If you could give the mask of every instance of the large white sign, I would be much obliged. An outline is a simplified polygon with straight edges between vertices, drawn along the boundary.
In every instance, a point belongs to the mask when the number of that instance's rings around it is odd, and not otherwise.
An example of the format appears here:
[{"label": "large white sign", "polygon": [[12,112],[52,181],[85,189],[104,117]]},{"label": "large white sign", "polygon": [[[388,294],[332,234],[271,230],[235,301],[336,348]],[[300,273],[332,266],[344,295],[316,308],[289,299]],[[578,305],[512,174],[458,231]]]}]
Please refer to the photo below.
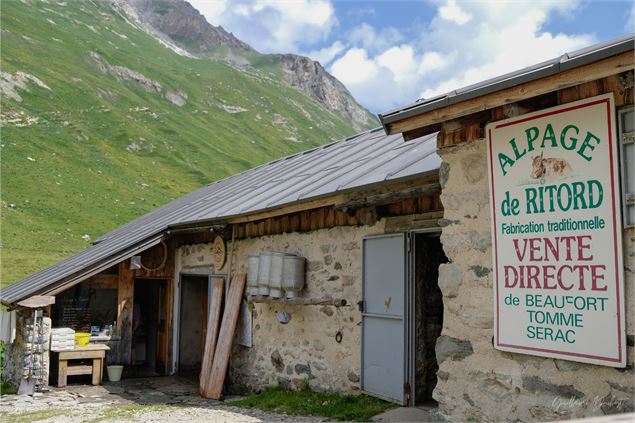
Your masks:
[{"label": "large white sign", "polygon": [[618,367],[626,366],[624,292],[618,167],[613,96],[608,94],[489,124],[487,129],[494,287],[495,327],[495,348],[502,350]]}]

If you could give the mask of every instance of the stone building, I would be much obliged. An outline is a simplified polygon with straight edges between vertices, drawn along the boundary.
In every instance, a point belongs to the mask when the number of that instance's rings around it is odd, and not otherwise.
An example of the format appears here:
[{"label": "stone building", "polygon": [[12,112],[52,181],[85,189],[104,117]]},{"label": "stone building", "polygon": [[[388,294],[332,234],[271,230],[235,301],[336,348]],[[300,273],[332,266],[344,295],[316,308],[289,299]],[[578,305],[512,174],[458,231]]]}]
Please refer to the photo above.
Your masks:
[{"label": "stone building", "polygon": [[[99,238],[91,248],[2,290],[0,299],[9,308],[34,295],[55,295],[57,301],[47,312],[54,326],[90,327],[116,322],[106,362],[126,364],[124,376],[198,373],[204,353],[212,280],[248,272],[248,256],[268,252],[295,254],[306,259],[305,288],[292,300],[246,295],[232,348],[227,389],[258,389],[273,385],[351,393],[362,392],[414,407],[434,398],[443,414],[454,420],[552,420],[633,410],[635,242],[633,192],[633,36],[590,47],[509,75],[379,115],[384,127],[258,167],[200,189]],[[522,190],[529,196],[522,208],[511,195]],[[522,149],[519,136],[507,136],[518,128],[529,143]],[[511,217],[504,234],[494,221]],[[504,189],[507,174],[523,174]],[[542,122],[551,116],[567,118],[572,122]],[[570,297],[572,303],[555,310],[553,304]],[[594,226],[590,236],[572,225]],[[579,254],[576,263],[567,263],[570,254]],[[580,300],[587,309],[572,310]],[[510,153],[493,153],[509,145]],[[555,224],[568,226],[554,234]]]},{"label": "stone building", "polygon": [[[441,238],[443,249],[450,261],[439,267],[439,285],[443,293],[444,317],[442,336],[437,344],[438,382],[434,395],[443,413],[463,421],[481,421],[498,420],[503,416],[524,421],[551,420],[629,411],[633,411],[634,396],[635,278],[635,215],[633,197],[635,186],[633,133],[635,122],[633,103],[633,35],[569,54],[542,64],[433,99],[423,101],[380,116],[388,134],[401,133],[406,140],[437,132],[437,151],[443,162],[440,169],[441,198],[444,208]],[[565,116],[579,108],[601,101],[608,115],[608,135],[601,142],[613,142],[614,162],[607,160],[587,164],[580,173],[590,178],[615,164],[615,197],[621,197],[622,210],[617,210],[615,242],[622,249],[607,245],[612,253],[608,257],[620,265],[612,282],[623,284],[620,290],[626,297],[618,298],[616,322],[594,331],[594,338],[602,331],[613,331],[617,322],[620,339],[617,348],[623,365],[615,363],[587,364],[578,362],[580,357],[561,355],[542,357],[545,352],[525,350],[525,354],[502,351],[494,347],[496,298],[493,294],[496,268],[492,266],[493,245],[492,216],[492,173],[498,164],[496,158],[488,162],[488,135],[493,143],[507,143],[509,139],[497,139],[487,132],[498,127],[492,122],[521,122],[547,115],[554,110]],[[550,214],[558,219],[575,216],[575,211],[559,212]],[[588,126],[605,114],[592,114],[582,121]],[[546,149],[544,155],[562,155],[558,147]],[[535,150],[524,159],[530,161],[541,153]],[[498,282],[499,288],[505,284],[502,274]],[[591,345],[600,341],[593,338],[587,341]],[[582,344],[572,350],[582,352]],[[524,329],[518,321],[518,332]],[[556,292],[543,289],[540,293]]]},{"label": "stone building", "polygon": [[[314,389],[352,393],[364,390],[396,402],[414,404],[415,393],[421,402],[430,399],[436,380],[435,342],[441,331],[443,307],[436,279],[439,263],[446,260],[440,245],[438,220],[443,216],[438,179],[440,160],[436,152],[436,136],[427,136],[406,144],[400,134],[388,136],[379,128],[303,153],[284,158],[208,186],[98,238],[94,246],[50,268],[34,274],[2,291],[2,300],[9,305],[33,295],[55,295],[56,303],[47,310],[54,327],[72,327],[80,331],[115,322],[115,335],[106,340],[111,349],[106,356],[106,363],[126,365],[124,376],[199,373],[205,347],[211,280],[221,277],[228,283],[232,275],[247,273],[248,256],[269,251],[294,254],[306,260],[305,287],[294,300],[246,296],[240,326],[233,344],[228,389],[259,389],[276,383],[298,389],[306,384]],[[386,345],[384,327],[388,327],[404,358],[396,362],[390,351],[377,351]],[[406,290],[430,291],[426,297],[406,296]],[[220,242],[226,254],[219,263],[215,247]],[[289,322],[279,322],[279,312],[285,312]],[[385,284],[396,277],[409,283]],[[364,374],[362,361],[373,371]],[[374,268],[383,260],[383,269]],[[11,377],[19,378],[19,369]],[[24,344],[16,342],[14,350]]]}]

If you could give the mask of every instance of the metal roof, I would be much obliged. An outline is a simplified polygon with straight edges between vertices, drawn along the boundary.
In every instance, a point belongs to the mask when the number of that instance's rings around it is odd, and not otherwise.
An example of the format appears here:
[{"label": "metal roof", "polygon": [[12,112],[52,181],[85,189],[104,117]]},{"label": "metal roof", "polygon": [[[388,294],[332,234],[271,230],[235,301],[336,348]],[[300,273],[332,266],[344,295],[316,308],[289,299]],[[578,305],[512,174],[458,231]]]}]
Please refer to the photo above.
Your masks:
[{"label": "metal roof", "polygon": [[387,182],[406,179],[438,171],[441,161],[436,152],[436,133],[405,143],[401,134],[387,136],[380,127],[339,141],[274,161],[209,185],[173,201],[137,219],[102,236],[96,244],[50,267],[29,276],[1,290],[0,299],[3,303],[11,304],[35,293],[48,292],[61,283],[77,282],[114,264],[151,245],[158,243],[165,231],[174,226],[218,221],[283,207],[337,193],[346,192]]},{"label": "metal roof", "polygon": [[387,134],[389,124],[414,116],[504,89],[559,73],[571,69],[611,57],[634,49],[635,33],[631,33],[605,42],[600,43],[569,53],[564,54],[559,57],[472,85],[465,87],[428,99],[421,99],[409,105],[380,114],[379,118]]}]

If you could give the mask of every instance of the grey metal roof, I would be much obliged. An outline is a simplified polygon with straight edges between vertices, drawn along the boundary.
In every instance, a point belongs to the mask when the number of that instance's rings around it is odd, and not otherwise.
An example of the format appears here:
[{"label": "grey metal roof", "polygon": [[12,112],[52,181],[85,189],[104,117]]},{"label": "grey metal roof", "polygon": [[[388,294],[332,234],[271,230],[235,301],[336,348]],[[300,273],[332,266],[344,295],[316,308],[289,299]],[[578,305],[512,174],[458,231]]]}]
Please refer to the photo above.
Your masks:
[{"label": "grey metal roof", "polygon": [[437,171],[442,161],[436,153],[436,133],[405,143],[400,134],[387,136],[380,127],[339,141],[280,159],[213,183],[180,198],[102,236],[95,245],[39,272],[33,274],[1,290],[0,299],[3,303],[12,304],[30,295],[49,291],[60,282],[78,281],[132,255],[137,251],[159,242],[161,237],[169,228],[180,225],[219,221],[273,209],[338,193],[350,191],[391,181],[401,180]]},{"label": "grey metal roof", "polygon": [[517,85],[539,79],[623,53],[634,49],[635,34],[631,33],[617,38],[565,54],[559,57],[472,85],[465,87],[428,99],[421,99],[409,105],[380,114],[379,118],[387,133],[388,125],[397,121],[428,112]]}]

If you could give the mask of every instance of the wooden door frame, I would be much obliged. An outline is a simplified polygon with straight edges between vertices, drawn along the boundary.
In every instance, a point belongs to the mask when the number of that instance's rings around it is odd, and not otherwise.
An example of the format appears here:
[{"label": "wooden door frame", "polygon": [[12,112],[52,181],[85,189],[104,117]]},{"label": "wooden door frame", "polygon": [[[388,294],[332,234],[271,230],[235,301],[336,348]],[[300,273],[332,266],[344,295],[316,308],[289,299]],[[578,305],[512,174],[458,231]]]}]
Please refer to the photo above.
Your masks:
[{"label": "wooden door frame", "polygon": [[[181,303],[183,293],[181,287],[183,277],[197,277],[206,278],[208,282],[207,289],[208,293],[207,297],[209,312],[209,297],[211,293],[209,284],[210,278],[222,278],[225,282],[225,289],[227,286],[227,274],[223,273],[208,272],[202,272],[190,273],[182,269],[177,274],[178,282],[171,278],[172,303],[171,304],[171,319],[170,323],[172,328],[171,333],[171,368],[172,374],[176,374],[179,370],[181,332],[180,334],[181,312]],[[208,319],[206,313],[205,319]]]},{"label": "wooden door frame", "polygon": [[178,336],[176,347],[176,366],[175,373],[178,373],[180,365],[181,343],[181,322],[183,310],[183,277],[200,278],[202,284],[204,284],[205,295],[201,299],[200,305],[203,312],[203,316],[201,324],[201,336],[200,359],[202,364],[205,346],[210,295],[210,277],[215,277],[213,276],[200,274],[181,274],[180,276],[178,306],[179,314],[175,320],[175,323],[178,328],[178,332],[174,335]]},{"label": "wooden door frame", "polygon": [[[173,277],[148,277],[142,276],[142,277],[133,277],[133,288],[132,303],[134,308],[134,299],[135,297],[134,286],[137,281],[147,280],[160,281],[164,282],[165,286],[166,318],[165,336],[163,340],[163,344],[161,349],[157,341],[156,349],[157,359],[161,350],[165,351],[165,357],[161,358],[164,364],[163,375],[169,375],[169,360],[171,355],[170,352],[170,340],[172,332],[172,313],[173,291]],[[160,313],[160,304],[159,302],[157,309],[158,313]],[[158,323],[159,317],[158,315],[154,317]],[[161,298],[157,299],[161,302]]]}]

